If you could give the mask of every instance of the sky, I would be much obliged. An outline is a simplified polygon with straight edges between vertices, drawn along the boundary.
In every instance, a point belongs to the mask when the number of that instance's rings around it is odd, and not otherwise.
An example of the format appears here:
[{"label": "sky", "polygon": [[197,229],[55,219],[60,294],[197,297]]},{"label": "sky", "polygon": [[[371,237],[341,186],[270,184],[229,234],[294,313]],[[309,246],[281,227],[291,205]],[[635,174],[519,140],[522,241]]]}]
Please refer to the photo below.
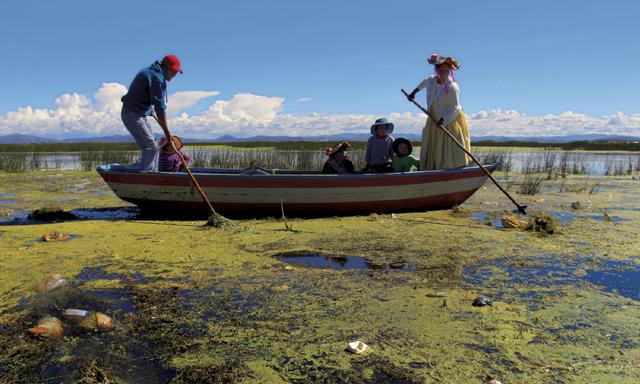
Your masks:
[{"label": "sky", "polygon": [[537,136],[596,133],[640,135],[640,51],[638,47],[640,2],[613,0],[597,2],[567,0],[511,1],[383,1],[373,0],[179,1],[61,1],[5,0],[0,18],[3,81],[0,96],[0,134],[21,133],[59,138],[127,134],[119,118],[122,97],[136,72],[169,52],[181,58],[185,72],[169,83],[170,130],[187,137],[214,138],[228,133],[235,136],[268,135],[317,135],[350,132],[365,132],[376,117],[386,116],[396,122],[396,132],[419,133],[425,119],[400,93],[401,87],[410,90],[434,71],[425,61],[433,52],[460,59],[461,69],[454,74],[461,89],[461,104],[469,119],[472,135]]}]

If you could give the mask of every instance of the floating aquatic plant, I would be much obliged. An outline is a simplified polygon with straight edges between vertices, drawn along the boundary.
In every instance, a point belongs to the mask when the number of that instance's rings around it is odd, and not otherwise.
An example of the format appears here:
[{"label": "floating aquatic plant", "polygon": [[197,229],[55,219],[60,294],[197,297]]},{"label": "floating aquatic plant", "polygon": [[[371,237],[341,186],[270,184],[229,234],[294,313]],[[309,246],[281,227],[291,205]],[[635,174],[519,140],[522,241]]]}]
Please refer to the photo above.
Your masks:
[{"label": "floating aquatic plant", "polygon": [[233,222],[227,218],[217,213],[214,213],[208,217],[207,221],[204,225],[204,227],[209,227],[220,228],[231,227],[233,226]]}]

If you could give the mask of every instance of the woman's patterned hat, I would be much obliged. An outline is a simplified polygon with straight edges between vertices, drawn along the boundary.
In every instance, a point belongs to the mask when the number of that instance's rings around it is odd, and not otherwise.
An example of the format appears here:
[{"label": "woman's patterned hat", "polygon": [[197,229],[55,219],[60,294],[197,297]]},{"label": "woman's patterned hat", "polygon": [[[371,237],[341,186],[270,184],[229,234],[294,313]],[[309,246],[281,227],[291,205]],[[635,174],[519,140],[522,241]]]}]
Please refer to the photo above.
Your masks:
[{"label": "woman's patterned hat", "polygon": [[443,57],[435,53],[427,60],[429,64],[435,65],[448,64],[450,68],[454,70],[458,70],[460,68],[459,61],[450,57]]}]

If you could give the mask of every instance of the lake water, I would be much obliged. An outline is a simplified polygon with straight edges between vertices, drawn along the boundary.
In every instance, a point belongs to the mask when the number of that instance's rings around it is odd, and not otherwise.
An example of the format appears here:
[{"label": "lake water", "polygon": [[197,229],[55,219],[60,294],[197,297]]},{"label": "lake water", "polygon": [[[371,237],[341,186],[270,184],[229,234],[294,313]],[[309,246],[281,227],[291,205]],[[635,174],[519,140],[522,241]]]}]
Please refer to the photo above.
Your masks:
[{"label": "lake water", "polygon": [[[554,150],[546,151],[512,151],[508,148],[479,148],[473,151],[478,158],[487,163],[499,158],[510,167],[510,171],[517,172],[532,168],[542,171],[552,163],[556,170],[572,174],[606,175],[611,174],[625,174],[636,172],[640,169],[640,152],[599,152]],[[241,149],[219,148],[186,147],[185,152],[194,159],[196,167],[248,168],[253,160],[258,167],[284,169],[321,169],[326,158],[322,150],[316,152],[306,151],[279,151],[264,149]],[[92,169],[106,161],[88,160],[79,153],[45,153],[26,156],[27,169],[44,169],[67,170]],[[352,151],[350,155],[358,169],[362,166],[364,151]],[[136,160],[138,151],[126,152],[126,156]],[[11,156],[15,154],[5,153],[0,156]],[[415,151],[414,155],[419,158],[419,152]],[[122,159],[122,151],[117,155]],[[0,161],[0,171],[2,166]]]}]

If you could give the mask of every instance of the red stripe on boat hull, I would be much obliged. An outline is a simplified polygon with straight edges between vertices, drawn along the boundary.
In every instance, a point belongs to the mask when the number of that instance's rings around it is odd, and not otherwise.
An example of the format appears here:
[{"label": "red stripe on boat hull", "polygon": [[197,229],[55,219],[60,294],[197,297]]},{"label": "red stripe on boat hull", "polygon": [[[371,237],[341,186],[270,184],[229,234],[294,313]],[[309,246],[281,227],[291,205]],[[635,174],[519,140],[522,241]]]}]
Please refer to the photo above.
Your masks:
[{"label": "red stripe on boat hull", "polygon": [[[271,187],[288,188],[312,188],[345,187],[398,186],[410,184],[418,184],[443,181],[451,181],[469,178],[486,176],[483,171],[477,169],[453,172],[447,171],[441,172],[437,171],[412,174],[397,174],[357,176],[345,177],[341,175],[315,175],[304,178],[299,176],[283,175],[258,175],[252,176],[230,175],[196,174],[195,175],[201,187],[267,188]],[[99,172],[107,183],[173,186],[190,186],[191,182],[187,174],[181,173],[169,174],[109,173]]]},{"label": "red stripe on boat hull", "polygon": [[[469,198],[477,190],[469,190],[440,195],[418,198],[397,200],[353,202],[343,203],[298,203],[284,204],[285,215],[293,217],[303,217],[334,216],[352,214],[391,213],[414,211],[424,211],[448,209],[461,204]],[[158,201],[139,199],[129,199],[124,199],[138,206],[144,211],[152,213],[162,213],[175,215],[202,216],[207,214],[208,210],[204,202],[186,201]],[[211,201],[217,212],[230,217],[248,217],[281,216],[281,204],[233,203],[218,203]]]}]

